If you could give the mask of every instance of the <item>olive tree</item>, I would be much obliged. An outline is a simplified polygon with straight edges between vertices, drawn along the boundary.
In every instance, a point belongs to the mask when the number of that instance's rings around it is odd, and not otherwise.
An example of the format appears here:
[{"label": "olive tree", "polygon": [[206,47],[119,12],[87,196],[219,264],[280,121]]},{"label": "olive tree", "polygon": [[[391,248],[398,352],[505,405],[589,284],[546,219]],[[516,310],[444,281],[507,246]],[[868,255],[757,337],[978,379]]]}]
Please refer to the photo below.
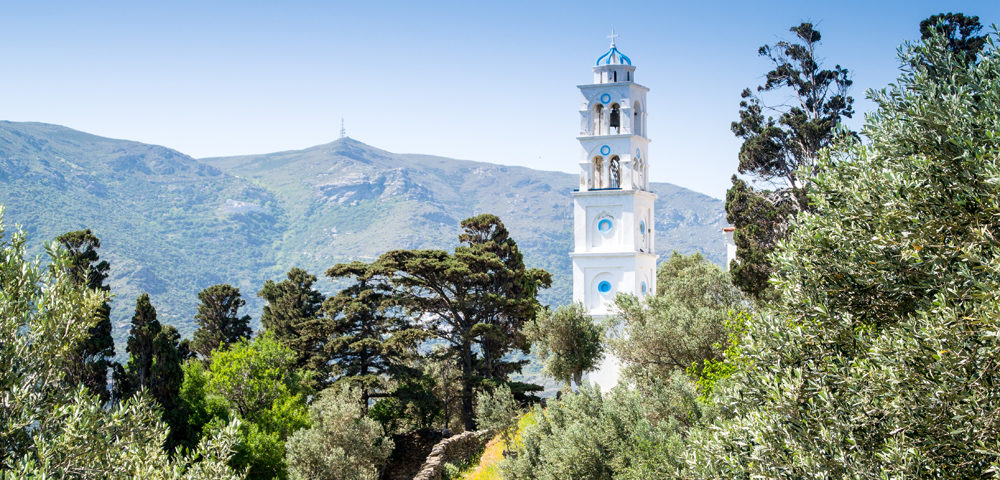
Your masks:
[{"label": "olive tree", "polygon": [[51,268],[41,267],[39,259],[27,260],[25,251],[26,237],[19,230],[8,237],[0,221],[0,406],[0,471],[10,478],[124,478],[141,475],[151,479],[225,479],[241,478],[226,465],[235,443],[235,425],[229,424],[203,440],[197,450],[171,456],[162,448],[169,432],[151,399],[144,392],[113,408],[105,408],[98,394],[90,394],[84,385],[73,386],[66,381],[64,368],[78,353],[76,346],[90,336],[92,327],[103,321],[108,291],[75,280],[71,274],[73,258],[55,243],[47,247]]},{"label": "olive tree", "polygon": [[692,468],[688,478],[984,478],[995,474],[1000,461],[1000,320],[1000,244],[997,240],[1000,197],[1000,63],[994,31],[974,64],[939,34],[901,49],[903,71],[895,85],[869,94],[879,107],[869,118],[863,132],[870,144],[844,144],[825,156],[809,197],[815,210],[800,214],[792,234],[775,255],[775,284],[781,298],[767,313],[750,319],[741,347],[745,370],[735,373],[731,384],[718,388],[714,399],[730,416],[713,429],[696,432],[686,458]]},{"label": "olive tree", "polygon": [[310,408],[312,427],[294,432],[286,442],[286,457],[290,478],[296,480],[376,480],[394,447],[393,441],[387,436],[379,423],[363,415],[357,400],[360,396],[358,389],[347,384],[340,384],[324,390]]},{"label": "olive tree", "polygon": [[544,364],[545,372],[568,387],[571,381],[579,386],[582,382],[582,375],[594,368],[603,357],[604,351],[602,340],[604,328],[591,317],[581,303],[560,306],[552,312],[548,308],[540,309],[534,319],[525,324],[525,334],[532,343],[538,357]]},{"label": "olive tree", "polygon": [[625,377],[642,388],[656,383],[657,379],[668,379],[672,371],[698,368],[705,360],[720,359],[727,334],[726,323],[731,311],[746,309],[743,295],[732,283],[728,274],[699,254],[685,255],[674,252],[657,270],[657,293],[642,300],[635,296],[619,295],[615,303],[616,317],[611,342],[612,349],[623,363]]}]

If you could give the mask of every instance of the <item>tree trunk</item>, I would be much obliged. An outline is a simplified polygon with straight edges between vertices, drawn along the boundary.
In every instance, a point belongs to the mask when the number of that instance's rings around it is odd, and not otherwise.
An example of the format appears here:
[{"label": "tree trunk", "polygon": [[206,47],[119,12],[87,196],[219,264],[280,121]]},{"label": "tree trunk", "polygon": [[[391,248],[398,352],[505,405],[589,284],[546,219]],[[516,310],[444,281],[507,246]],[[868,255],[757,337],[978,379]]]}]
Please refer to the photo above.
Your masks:
[{"label": "tree trunk", "polygon": [[575,371],[573,375],[573,380],[575,383],[578,391],[582,383],[582,371]]},{"label": "tree trunk", "polygon": [[475,426],[473,415],[473,391],[472,387],[473,375],[473,370],[471,348],[471,342],[467,339],[462,342],[462,403],[462,417],[464,425],[466,431],[475,431]]}]

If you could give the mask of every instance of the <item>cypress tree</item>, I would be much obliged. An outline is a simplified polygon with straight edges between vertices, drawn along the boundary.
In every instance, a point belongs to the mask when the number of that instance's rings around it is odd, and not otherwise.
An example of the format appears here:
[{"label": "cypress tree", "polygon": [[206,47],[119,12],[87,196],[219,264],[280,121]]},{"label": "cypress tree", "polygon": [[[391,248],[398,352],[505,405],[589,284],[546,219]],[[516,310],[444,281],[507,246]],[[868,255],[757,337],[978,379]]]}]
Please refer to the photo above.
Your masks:
[{"label": "cypress tree", "polygon": [[137,299],[135,313],[132,318],[131,327],[126,349],[130,356],[126,370],[133,381],[131,390],[123,391],[121,398],[126,398],[143,386],[149,385],[150,370],[153,362],[153,345],[154,339],[160,332],[161,326],[156,317],[156,311],[151,304],[148,295],[144,293]]},{"label": "cypress tree", "polygon": [[170,449],[178,443],[177,439],[186,421],[184,414],[179,410],[177,400],[183,378],[183,372],[181,366],[185,356],[180,345],[180,335],[174,326],[162,325],[158,322],[155,308],[151,304],[148,294],[143,293],[137,300],[126,349],[130,357],[126,366],[115,369],[115,391],[117,400],[126,400],[144,388],[162,408],[162,417],[170,427],[170,433],[167,444]]},{"label": "cypress tree", "polygon": [[239,316],[238,309],[246,304],[240,294],[239,289],[227,284],[217,284],[209,287],[198,293],[200,303],[195,318],[200,326],[189,345],[190,350],[204,359],[210,359],[212,352],[217,349],[226,347],[242,338],[250,338],[251,332],[249,325],[250,317],[247,315]]},{"label": "cypress tree", "polygon": [[187,423],[186,413],[180,408],[179,399],[179,394],[183,379],[183,373],[182,364],[185,358],[180,347],[180,335],[176,328],[170,325],[164,325],[154,338],[151,346],[152,360],[149,371],[149,380],[147,388],[150,393],[162,407],[162,418],[170,426],[170,433],[167,440],[167,447],[172,448],[180,443],[185,432],[184,428]]}]

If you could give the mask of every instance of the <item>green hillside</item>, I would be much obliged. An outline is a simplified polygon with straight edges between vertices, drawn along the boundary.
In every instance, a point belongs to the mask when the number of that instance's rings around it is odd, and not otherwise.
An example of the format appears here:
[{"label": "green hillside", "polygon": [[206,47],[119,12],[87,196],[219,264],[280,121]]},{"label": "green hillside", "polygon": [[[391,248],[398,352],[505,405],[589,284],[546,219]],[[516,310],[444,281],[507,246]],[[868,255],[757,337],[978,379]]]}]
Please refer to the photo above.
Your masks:
[{"label": "green hillside", "polygon": [[[282,270],[299,265],[318,272],[335,262],[358,258],[371,259],[387,250],[397,248],[451,248],[456,241],[460,220],[485,211],[499,215],[525,252],[527,264],[543,267],[555,274],[553,288],[544,294],[548,303],[566,303],[571,297],[571,265],[568,253],[572,247],[572,190],[576,187],[577,175],[422,155],[393,154],[348,138],[302,150],[256,155],[205,159],[201,161],[272,191],[289,225],[277,247],[277,262]],[[669,184],[661,183],[652,185],[657,194],[657,243],[660,253],[676,249],[683,252],[701,251],[720,264],[725,257],[721,230],[724,218],[722,201]]]},{"label": "green hillside", "polygon": [[[59,126],[37,123],[0,122],[0,202],[6,206],[5,224],[22,224],[38,253],[43,242],[69,230],[91,228],[102,240],[101,256],[111,262],[111,284],[116,297],[112,312],[118,342],[123,340],[136,296],[148,291],[163,320],[191,334],[198,290],[225,281],[241,288],[255,321],[261,304],[255,294],[266,278],[280,278],[287,269],[296,265],[319,275],[335,262],[372,258],[393,248],[453,248],[461,219],[482,212],[499,214],[523,249],[528,264],[553,271],[555,286],[544,294],[546,303],[564,303],[570,300],[571,192],[576,183],[576,175],[421,155],[393,154],[348,138],[298,151],[197,160],[165,147],[99,137]],[[669,184],[657,184],[657,250],[701,251],[719,263],[725,255],[720,231],[724,217],[722,201]],[[332,292],[333,286],[324,282],[320,287]]]}]

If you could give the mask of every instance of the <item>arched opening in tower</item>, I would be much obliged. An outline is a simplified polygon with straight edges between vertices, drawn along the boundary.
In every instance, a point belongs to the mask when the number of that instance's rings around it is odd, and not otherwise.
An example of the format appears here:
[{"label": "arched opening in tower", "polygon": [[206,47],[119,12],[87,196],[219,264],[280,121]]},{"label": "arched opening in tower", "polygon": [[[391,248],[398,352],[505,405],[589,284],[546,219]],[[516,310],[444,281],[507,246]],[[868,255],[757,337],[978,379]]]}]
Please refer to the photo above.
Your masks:
[{"label": "arched opening in tower", "polygon": [[594,122],[593,129],[593,135],[603,135],[603,130],[602,126],[604,110],[603,104],[598,103],[595,108],[593,118]]},{"label": "arched opening in tower", "polygon": [[615,156],[611,158],[609,166],[609,188],[620,188],[620,160],[618,156]]},{"label": "arched opening in tower", "polygon": [[614,134],[620,133],[621,121],[620,109],[619,105],[616,103],[611,106],[609,126],[613,130]]},{"label": "arched opening in tower", "polygon": [[603,168],[604,160],[602,156],[598,156],[593,159],[592,188],[596,189],[603,188]]},{"label": "arched opening in tower", "polygon": [[641,106],[637,100],[633,107],[633,116],[632,129],[634,134],[639,135],[643,135],[641,110]]}]

